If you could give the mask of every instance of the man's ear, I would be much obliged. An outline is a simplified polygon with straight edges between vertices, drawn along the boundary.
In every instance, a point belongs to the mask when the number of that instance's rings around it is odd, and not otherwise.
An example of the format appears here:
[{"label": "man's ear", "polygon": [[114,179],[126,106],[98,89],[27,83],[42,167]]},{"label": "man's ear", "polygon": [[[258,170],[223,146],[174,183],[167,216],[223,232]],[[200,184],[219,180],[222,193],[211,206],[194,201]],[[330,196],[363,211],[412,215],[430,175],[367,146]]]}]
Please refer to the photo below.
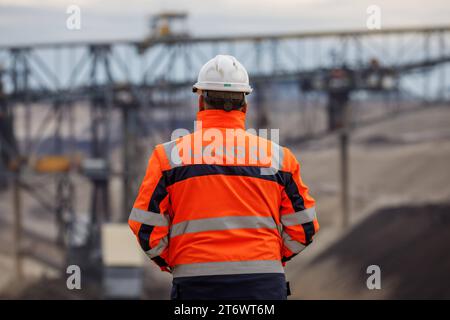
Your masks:
[{"label": "man's ear", "polygon": [[199,95],[198,106],[199,104],[199,111],[201,111],[205,110],[205,106],[204,99],[203,95]]},{"label": "man's ear", "polygon": [[242,108],[242,112],[245,113],[246,113],[248,104],[248,102],[244,104]]}]

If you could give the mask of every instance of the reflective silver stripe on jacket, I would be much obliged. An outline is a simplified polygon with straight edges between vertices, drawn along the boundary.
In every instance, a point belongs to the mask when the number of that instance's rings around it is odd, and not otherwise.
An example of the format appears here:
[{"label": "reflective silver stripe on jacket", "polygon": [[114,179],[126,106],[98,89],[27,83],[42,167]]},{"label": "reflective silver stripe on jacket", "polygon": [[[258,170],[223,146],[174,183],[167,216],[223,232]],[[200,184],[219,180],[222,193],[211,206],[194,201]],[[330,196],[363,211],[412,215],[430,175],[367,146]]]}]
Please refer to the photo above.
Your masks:
[{"label": "reflective silver stripe on jacket", "polygon": [[307,209],[293,213],[294,214],[286,214],[281,216],[281,221],[284,226],[288,226],[299,225],[310,222],[312,222],[316,217],[315,207],[312,207]]},{"label": "reflective silver stripe on jacket", "polygon": [[301,243],[297,241],[292,239],[289,235],[289,234],[284,231],[283,231],[282,235],[283,243],[289,250],[295,254],[299,253],[307,247]]},{"label": "reflective silver stripe on jacket", "polygon": [[173,277],[185,277],[194,276],[215,275],[238,274],[265,273],[284,273],[284,269],[280,261],[274,260],[255,260],[253,261],[219,262],[196,263],[188,264],[180,264],[175,266],[173,272]]},{"label": "reflective silver stripe on jacket", "polygon": [[145,253],[149,258],[153,258],[160,255],[165,248],[167,247],[168,243],[168,237],[166,236],[162,238],[156,246],[147,251],[145,251]]},{"label": "reflective silver stripe on jacket", "polygon": [[178,167],[182,165],[182,162],[177,145],[176,144],[176,140],[172,140],[163,144],[163,145],[165,152],[167,158],[172,169],[173,168]]},{"label": "reflective silver stripe on jacket", "polygon": [[147,211],[141,209],[135,208],[133,208],[129,217],[129,220],[131,220],[139,222],[147,225],[156,226],[167,226],[169,225],[169,221],[168,216],[163,214]]},{"label": "reflective silver stripe on jacket", "polygon": [[172,225],[171,228],[170,236],[173,237],[188,233],[192,233],[206,231],[214,231],[236,229],[245,229],[266,228],[273,229],[278,227],[272,217],[246,216],[228,216],[226,217],[212,218],[198,219],[180,222]]}]

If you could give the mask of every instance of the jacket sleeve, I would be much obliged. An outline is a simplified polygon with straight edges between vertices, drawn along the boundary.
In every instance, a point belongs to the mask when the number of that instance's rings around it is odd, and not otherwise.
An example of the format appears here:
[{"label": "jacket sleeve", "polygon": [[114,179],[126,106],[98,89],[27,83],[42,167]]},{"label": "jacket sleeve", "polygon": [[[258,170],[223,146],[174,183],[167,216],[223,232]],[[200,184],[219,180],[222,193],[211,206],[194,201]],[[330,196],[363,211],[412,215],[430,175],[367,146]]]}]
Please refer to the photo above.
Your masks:
[{"label": "jacket sleeve", "polygon": [[310,195],[307,187],[302,180],[300,172],[300,165],[294,155],[285,147],[286,157],[286,166],[287,170],[283,172],[284,178],[284,187],[282,191],[281,201],[280,216],[282,227],[282,238],[283,242],[282,253],[282,261],[285,262],[289,260],[306,248],[312,241],[314,236],[319,230],[319,224],[316,216],[315,201]]},{"label": "jacket sleeve", "polygon": [[141,185],[129,217],[128,223],[131,229],[137,238],[139,244],[149,258],[153,261],[164,271],[170,271],[170,267],[167,262],[168,257],[170,220],[169,213],[170,208],[169,199],[164,177],[162,173],[160,160],[156,149],[155,148],[149,160],[145,176]]}]

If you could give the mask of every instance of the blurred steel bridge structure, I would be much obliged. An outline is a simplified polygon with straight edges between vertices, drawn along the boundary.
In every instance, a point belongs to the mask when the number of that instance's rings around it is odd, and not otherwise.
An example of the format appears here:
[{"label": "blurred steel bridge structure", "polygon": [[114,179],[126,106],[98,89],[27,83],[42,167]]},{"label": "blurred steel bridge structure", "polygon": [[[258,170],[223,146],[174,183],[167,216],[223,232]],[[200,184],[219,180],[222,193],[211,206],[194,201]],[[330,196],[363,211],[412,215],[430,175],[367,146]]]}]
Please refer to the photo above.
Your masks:
[{"label": "blurred steel bridge structure", "polygon": [[[193,102],[190,87],[195,81],[198,70],[205,62],[217,54],[230,54],[235,56],[247,67],[254,90],[250,98],[257,114],[256,127],[269,127],[274,125],[268,120],[266,102],[279,91],[274,89],[279,85],[292,84],[299,92],[300,104],[324,104],[327,98],[332,99],[329,77],[337,67],[352,71],[351,91],[368,91],[395,96],[395,112],[414,109],[403,105],[404,100],[421,106],[448,103],[450,96],[449,66],[450,58],[450,25],[419,28],[388,28],[380,30],[356,30],[206,37],[176,36],[152,37],[142,40],[121,40],[109,42],[80,42],[33,44],[14,46],[0,46],[0,149],[2,156],[0,170],[3,174],[24,175],[30,160],[49,153],[53,155],[73,155],[77,150],[78,131],[74,109],[83,108],[88,116],[82,134],[88,136],[87,162],[78,166],[92,180],[94,188],[91,201],[92,219],[109,220],[108,180],[115,175],[123,179],[123,220],[127,217],[141,175],[137,160],[148,153],[139,150],[137,141],[144,136],[151,136],[155,127],[162,127],[160,121],[153,118],[155,109],[169,112],[167,120],[174,119],[179,111]],[[72,193],[67,182],[69,169],[65,165],[63,172],[55,172],[61,177],[55,204],[46,202],[47,207],[57,212],[59,224],[63,225],[66,213],[73,210]],[[300,131],[287,139],[292,142],[313,138],[328,133],[326,126],[314,123],[315,119],[306,117],[308,130]],[[122,149],[121,169],[113,169],[110,164],[111,150],[119,145]],[[45,195],[38,196],[39,190],[22,179],[19,185],[45,203]],[[390,87],[384,87],[380,79],[387,75],[392,78]],[[114,115],[119,115],[120,129],[112,126]],[[52,150],[41,150],[47,141],[51,140]],[[360,122],[355,113],[352,121],[356,126]],[[121,138],[117,141],[111,141],[118,131]],[[376,67],[369,62],[377,59]],[[22,121],[13,121],[20,115]],[[305,108],[296,111],[307,112]]]},{"label": "blurred steel bridge structure", "polygon": [[[3,69],[4,90],[8,93],[8,98],[11,102],[64,100],[68,102],[91,98],[95,92],[118,89],[121,85],[138,94],[141,102],[148,106],[155,105],[156,98],[150,94],[156,90],[183,90],[193,82],[199,67],[217,53],[225,53],[234,55],[245,64],[251,75],[252,83],[289,80],[309,77],[312,73],[344,63],[349,67],[362,68],[372,58],[377,58],[383,65],[395,68],[407,64],[425,67],[447,62],[449,54],[448,46],[450,26],[421,28],[398,28],[378,30],[327,32],[312,32],[272,35],[207,37],[179,37],[175,36],[151,38],[141,41],[87,42],[54,43],[19,46],[0,46],[0,62]],[[440,92],[447,90],[445,81],[440,81]],[[431,97],[433,93],[426,92],[424,96]]]},{"label": "blurred steel bridge structure", "polygon": [[376,58],[384,69],[390,69],[403,78],[414,73],[421,76],[421,89],[413,91],[408,86],[408,79],[399,84],[398,89],[426,102],[447,100],[449,93],[448,66],[438,69],[433,67],[445,65],[450,57],[449,44],[450,26],[421,28],[396,28],[371,31],[367,30],[331,32],[310,32],[273,35],[205,37],[174,36],[150,38],[140,41],[88,42],[36,44],[23,46],[0,47],[0,63],[6,100],[12,110],[17,103],[25,107],[24,146],[30,146],[32,109],[28,107],[34,104],[47,105],[59,110],[70,104],[83,101],[89,102],[95,112],[100,114],[106,110],[130,102],[141,110],[139,119],[148,123],[148,108],[173,106],[187,104],[190,85],[195,82],[196,74],[203,63],[218,53],[227,53],[236,56],[249,70],[255,91],[253,104],[261,106],[265,97],[265,87],[275,83],[296,82],[324,75],[331,69],[342,65],[360,71],[367,69],[370,60]]}]

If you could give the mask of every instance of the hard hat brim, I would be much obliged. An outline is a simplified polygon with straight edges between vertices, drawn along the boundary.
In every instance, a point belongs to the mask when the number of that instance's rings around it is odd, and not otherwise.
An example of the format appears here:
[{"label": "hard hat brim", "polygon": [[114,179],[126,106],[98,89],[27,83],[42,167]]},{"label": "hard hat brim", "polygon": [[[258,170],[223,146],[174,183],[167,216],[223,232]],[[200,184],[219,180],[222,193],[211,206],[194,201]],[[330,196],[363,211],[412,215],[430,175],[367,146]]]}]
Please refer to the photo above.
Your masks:
[{"label": "hard hat brim", "polygon": [[247,94],[251,93],[253,89],[248,85],[246,85],[239,83],[232,83],[212,82],[198,82],[193,85],[193,92],[195,92],[200,89],[201,90],[221,91],[238,92],[242,92]]}]

